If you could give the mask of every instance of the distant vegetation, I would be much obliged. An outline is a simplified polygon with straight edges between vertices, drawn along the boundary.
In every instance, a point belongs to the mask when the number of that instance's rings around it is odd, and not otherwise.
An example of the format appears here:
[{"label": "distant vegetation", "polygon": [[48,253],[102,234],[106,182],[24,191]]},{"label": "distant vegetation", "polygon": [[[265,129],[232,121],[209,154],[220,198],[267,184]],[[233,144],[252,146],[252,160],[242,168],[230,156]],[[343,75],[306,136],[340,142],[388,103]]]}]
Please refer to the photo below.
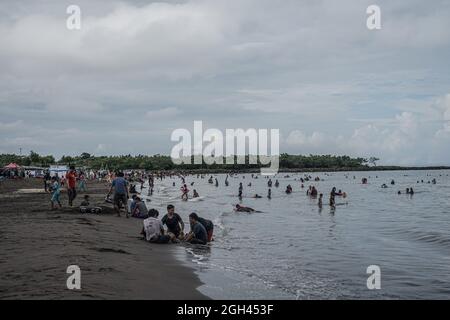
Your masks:
[{"label": "distant vegetation", "polygon": [[[47,167],[53,164],[75,165],[77,167],[85,167],[95,169],[121,170],[128,169],[163,170],[199,170],[213,172],[244,171],[256,171],[262,166],[259,164],[248,164],[248,156],[245,164],[222,165],[218,164],[208,165],[204,163],[201,165],[191,164],[186,164],[178,165],[174,164],[169,156],[159,155],[147,156],[141,155],[133,156],[129,155],[117,156],[94,156],[88,153],[82,153],[81,155],[73,157],[69,156],[64,156],[57,160],[52,155],[42,156],[35,152],[31,151],[29,155],[23,156],[12,154],[0,154],[0,168],[8,164],[13,162],[23,166]],[[377,166],[376,162],[380,160],[376,157],[364,158],[352,158],[348,156],[318,155],[298,155],[280,154],[280,171],[357,171],[380,170],[395,170],[450,169],[450,167],[443,166],[435,167],[411,167],[389,166]]]},{"label": "distant vegetation", "polygon": [[[194,170],[198,169],[215,170],[241,170],[258,169],[262,166],[259,164],[243,164],[224,165],[216,164],[208,165],[204,163],[202,165],[198,164],[189,164],[175,165],[169,156],[159,155],[147,156],[141,155],[133,156],[129,155],[119,156],[95,156],[85,153],[74,157],[68,156],[64,156],[57,161],[52,155],[42,156],[32,151],[28,156],[21,156],[13,154],[4,154],[0,155],[0,166],[4,166],[12,162],[25,166],[30,166],[47,167],[53,164],[59,164],[74,165],[78,167],[87,167],[95,169],[110,169],[114,170],[123,169],[169,170],[177,169],[184,170]],[[286,169],[305,169],[322,168],[326,169],[351,168],[363,168],[368,167],[369,159],[361,158],[352,158],[348,156],[316,155],[311,155],[310,156],[281,154],[280,159],[280,167]]]}]

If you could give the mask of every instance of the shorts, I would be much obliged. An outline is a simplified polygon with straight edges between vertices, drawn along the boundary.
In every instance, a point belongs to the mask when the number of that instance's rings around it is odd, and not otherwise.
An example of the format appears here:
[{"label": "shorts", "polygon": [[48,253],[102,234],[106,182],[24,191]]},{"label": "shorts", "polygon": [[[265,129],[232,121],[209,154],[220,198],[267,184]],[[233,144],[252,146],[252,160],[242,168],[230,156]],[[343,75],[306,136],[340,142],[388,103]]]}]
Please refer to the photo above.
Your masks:
[{"label": "shorts", "polygon": [[171,230],[169,228],[168,232],[171,233],[173,233],[174,234],[176,238],[180,238],[179,237],[181,233],[181,229]]},{"label": "shorts", "polygon": [[195,239],[193,239],[189,242],[192,244],[196,244],[205,245],[208,243],[206,242],[205,242],[199,239],[193,238]]},{"label": "shorts", "polygon": [[51,201],[54,202],[59,202],[60,200],[60,193],[54,193],[51,198]]},{"label": "shorts", "polygon": [[119,204],[121,201],[123,206],[125,206],[127,203],[127,199],[126,194],[114,194],[113,202],[115,206],[119,206]]},{"label": "shorts", "polygon": [[149,242],[152,243],[161,244],[165,244],[169,242],[170,240],[170,236],[166,235],[161,235],[159,236],[155,239],[150,240]]},{"label": "shorts", "polygon": [[212,241],[213,233],[213,229],[209,230],[207,232],[207,241],[210,242]]}]

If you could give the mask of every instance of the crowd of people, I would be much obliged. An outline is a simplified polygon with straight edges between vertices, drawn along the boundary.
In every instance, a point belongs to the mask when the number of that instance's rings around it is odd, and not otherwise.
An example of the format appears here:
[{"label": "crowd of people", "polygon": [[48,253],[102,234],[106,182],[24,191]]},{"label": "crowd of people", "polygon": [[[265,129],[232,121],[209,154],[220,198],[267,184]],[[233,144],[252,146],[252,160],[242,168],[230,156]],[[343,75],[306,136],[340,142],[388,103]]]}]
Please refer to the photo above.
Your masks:
[{"label": "crowd of people", "polygon": [[[76,170],[73,166],[63,175],[50,177],[49,173],[45,173],[44,182],[45,191],[51,193],[51,205],[52,211],[62,207],[60,196],[63,186],[67,190],[68,204],[71,208],[79,192],[85,192],[89,189],[87,185],[89,180],[97,180],[105,182],[109,187],[109,191],[106,197],[106,201],[112,203],[115,211],[120,218],[123,211],[126,217],[142,219],[143,223],[142,234],[147,241],[154,243],[187,242],[194,244],[206,244],[212,240],[214,225],[210,220],[200,217],[194,211],[189,216],[190,231],[185,233],[185,225],[180,215],[176,213],[173,204],[167,205],[167,213],[159,220],[159,211],[153,208],[149,210],[146,203],[136,189],[140,184],[140,193],[147,187],[149,196],[153,194],[155,181],[175,177],[181,179],[181,200],[195,199],[201,197],[196,189],[192,189],[192,197],[186,179],[187,175],[180,172],[152,173],[147,173],[143,171],[116,172],[106,171],[90,171],[86,173],[81,170]],[[306,196],[313,200],[317,200],[317,205],[321,210],[324,205],[324,194],[319,192],[315,185],[304,186],[309,181],[318,182],[322,180],[318,177],[304,176],[293,180],[298,181],[300,190],[306,189]],[[90,197],[86,193],[79,207],[81,213],[102,213],[102,208],[91,205]],[[336,207],[336,198],[340,197],[344,199],[348,196],[346,192],[333,187],[329,194],[328,204],[333,211]],[[272,187],[280,188],[280,181],[267,177],[267,198],[272,199]],[[252,208],[237,203],[234,207],[234,211],[248,213],[260,212]],[[205,179],[213,187],[219,187],[219,180],[211,176],[207,177],[203,174],[197,174],[197,178]],[[244,183],[240,181],[237,194],[239,199],[243,200],[244,188]],[[245,179],[245,174],[241,177],[236,174],[227,174],[225,180],[225,186],[229,186],[229,177]],[[292,182],[286,186],[285,194],[290,195],[295,191]],[[411,187],[406,189],[406,194],[413,195],[415,190]],[[263,197],[255,193],[251,198],[259,199]],[[369,179],[363,178],[360,183],[367,184]],[[245,185],[250,188],[253,182],[249,181]],[[258,179],[257,175],[251,174],[251,179]],[[436,178],[427,182],[436,184]],[[396,185],[395,181],[391,180],[390,185]],[[381,188],[387,188],[387,184],[383,184]],[[174,181],[171,186],[175,187],[176,183]],[[190,186],[195,184],[191,181]],[[403,193],[399,190],[398,195]]]}]

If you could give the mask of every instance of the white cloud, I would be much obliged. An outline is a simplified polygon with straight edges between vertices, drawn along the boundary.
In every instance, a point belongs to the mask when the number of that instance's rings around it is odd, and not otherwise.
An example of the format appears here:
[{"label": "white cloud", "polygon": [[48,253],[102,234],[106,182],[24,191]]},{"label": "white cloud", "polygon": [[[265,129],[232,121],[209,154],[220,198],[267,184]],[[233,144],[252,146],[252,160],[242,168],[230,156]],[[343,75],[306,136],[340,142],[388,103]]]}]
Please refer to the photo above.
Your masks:
[{"label": "white cloud", "polygon": [[[32,144],[26,137],[50,142],[36,150],[44,153],[71,154],[81,151],[112,153],[167,153],[171,130],[178,127],[192,127],[192,120],[203,119],[207,127],[280,128],[283,134],[291,132],[285,143],[286,151],[325,153],[341,152],[367,156],[375,153],[387,162],[440,162],[450,155],[447,151],[450,113],[448,89],[449,79],[450,31],[449,8],[443,1],[432,5],[419,0],[379,1],[382,12],[382,31],[370,32],[366,27],[366,8],[372,1],[227,0],[194,0],[155,2],[133,1],[77,0],[82,10],[83,23],[80,31],[67,31],[65,5],[61,1],[51,0],[39,2],[5,0],[0,11],[0,77],[1,141]],[[2,150],[17,150],[16,145],[2,145]]]},{"label": "white cloud", "polygon": [[150,120],[156,120],[161,119],[174,117],[180,114],[181,113],[179,109],[172,107],[168,107],[170,108],[165,108],[156,110],[148,111],[146,112],[145,117],[149,119]]},{"label": "white cloud", "polygon": [[450,106],[448,95],[439,99],[433,105],[425,105],[424,108],[441,110],[433,117],[429,117],[424,120],[417,114],[405,112],[396,115],[391,119],[386,119],[382,121],[377,121],[354,129],[353,133],[347,137],[340,135],[328,135],[321,132],[314,132],[310,135],[298,130],[292,131],[285,140],[286,145],[292,150],[296,149],[303,153],[336,153],[367,157],[371,155],[381,157],[381,163],[388,164],[413,165],[418,164],[426,165],[441,164],[446,164],[450,153],[446,147],[450,140],[449,122],[445,118]]}]

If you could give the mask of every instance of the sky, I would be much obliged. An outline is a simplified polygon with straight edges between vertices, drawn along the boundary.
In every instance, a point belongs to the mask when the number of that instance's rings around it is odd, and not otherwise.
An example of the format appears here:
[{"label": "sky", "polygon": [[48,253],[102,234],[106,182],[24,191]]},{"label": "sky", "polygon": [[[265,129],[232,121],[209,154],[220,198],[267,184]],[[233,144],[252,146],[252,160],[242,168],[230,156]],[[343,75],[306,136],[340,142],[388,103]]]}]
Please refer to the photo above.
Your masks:
[{"label": "sky", "polygon": [[[41,154],[76,155],[85,152],[97,155],[144,154],[169,154],[176,143],[170,140],[171,134],[177,128],[193,129],[193,121],[200,120],[205,128],[230,129],[280,129],[280,151],[295,154],[333,154],[380,158],[380,164],[411,165],[450,165],[450,1],[441,0],[429,2],[421,0],[200,0],[171,1],[59,0],[49,1],[2,0],[0,11],[0,153],[27,153],[32,150]],[[381,30],[369,30],[366,25],[368,5],[377,4],[381,10]],[[66,26],[68,6],[73,4],[81,8],[81,30],[69,30]]]}]

